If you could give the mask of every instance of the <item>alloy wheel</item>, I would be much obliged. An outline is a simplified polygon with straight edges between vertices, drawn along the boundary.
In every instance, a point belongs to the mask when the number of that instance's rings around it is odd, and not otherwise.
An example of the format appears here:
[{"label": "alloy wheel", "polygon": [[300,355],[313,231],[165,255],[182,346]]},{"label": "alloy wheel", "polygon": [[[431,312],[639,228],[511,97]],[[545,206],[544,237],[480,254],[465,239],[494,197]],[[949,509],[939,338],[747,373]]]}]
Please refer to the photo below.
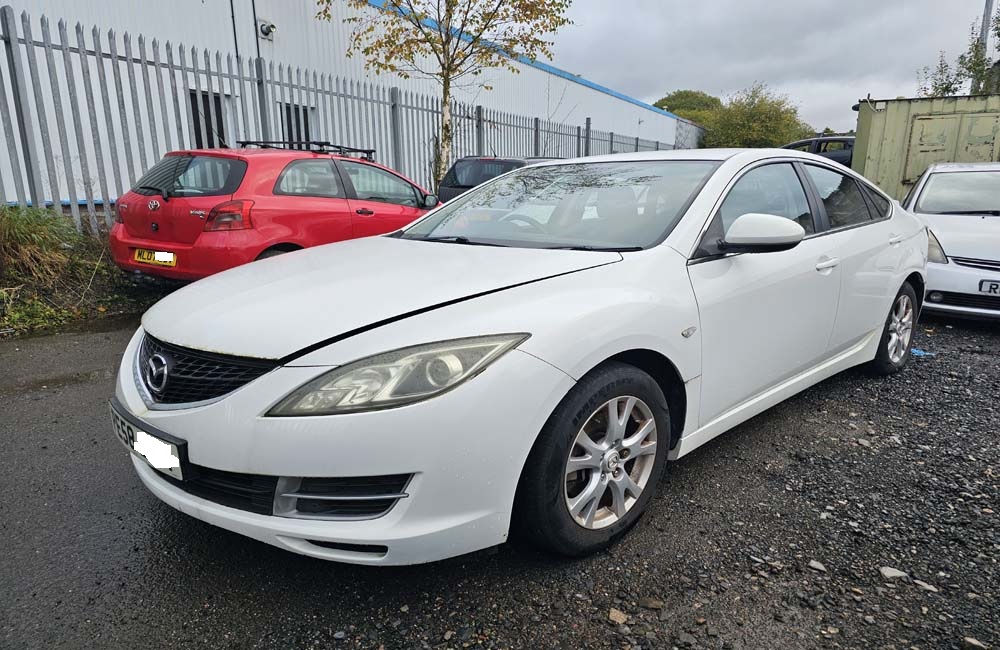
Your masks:
[{"label": "alloy wheel", "polygon": [[897,297],[890,316],[889,331],[889,339],[887,343],[887,350],[890,361],[894,364],[899,364],[905,356],[912,336],[914,311],[912,301],[908,295],[902,294]]},{"label": "alloy wheel", "polygon": [[651,410],[645,402],[633,396],[620,396],[607,401],[592,413],[576,435],[565,466],[564,494],[566,506],[576,523],[587,529],[605,528],[621,520],[635,504],[648,484],[656,461],[657,427]]}]

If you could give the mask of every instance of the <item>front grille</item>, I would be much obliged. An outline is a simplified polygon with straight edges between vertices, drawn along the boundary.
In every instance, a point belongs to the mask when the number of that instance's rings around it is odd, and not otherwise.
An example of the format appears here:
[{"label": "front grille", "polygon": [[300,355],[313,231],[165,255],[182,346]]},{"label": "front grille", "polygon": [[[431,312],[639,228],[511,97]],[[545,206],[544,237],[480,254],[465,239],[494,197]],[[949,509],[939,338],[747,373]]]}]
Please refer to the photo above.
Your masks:
[{"label": "front grille", "polygon": [[278,477],[270,476],[238,473],[218,470],[187,463],[184,467],[185,475],[189,477],[185,480],[179,480],[160,474],[169,482],[188,493],[224,506],[260,514],[272,515],[274,495]]},{"label": "front grille", "polygon": [[370,477],[352,477],[285,479],[279,489],[275,514],[293,517],[328,519],[366,519],[384,515],[401,499],[407,496],[405,491],[412,474],[399,474]]},{"label": "front grille", "polygon": [[936,304],[943,304],[971,308],[994,310],[1000,310],[1000,297],[984,295],[970,294],[951,292],[941,292],[943,299]]},{"label": "front grille", "polygon": [[975,259],[971,258],[951,257],[950,260],[959,265],[981,269],[987,270],[1000,271],[1000,261]]},{"label": "front grille", "polygon": [[[278,366],[276,361],[226,355],[190,349],[164,342],[146,334],[140,347],[137,368],[137,380],[142,381],[153,401],[162,404],[181,404],[204,401],[220,397],[250,382]],[[159,391],[150,385],[150,359],[159,354],[158,364],[166,363],[166,379]]]}]

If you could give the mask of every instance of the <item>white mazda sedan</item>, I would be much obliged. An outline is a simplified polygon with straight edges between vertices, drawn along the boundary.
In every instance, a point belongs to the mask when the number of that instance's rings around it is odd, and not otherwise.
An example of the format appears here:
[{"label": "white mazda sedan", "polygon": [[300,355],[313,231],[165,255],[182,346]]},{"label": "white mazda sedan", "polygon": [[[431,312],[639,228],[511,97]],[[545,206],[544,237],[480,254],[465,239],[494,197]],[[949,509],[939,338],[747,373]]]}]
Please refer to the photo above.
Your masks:
[{"label": "white mazda sedan", "polygon": [[183,288],[150,309],[125,352],[111,405],[114,425],[142,482],[162,501],[193,517],[297,553],[339,561],[382,565],[428,562],[501,544],[514,529],[547,550],[579,556],[603,548],[626,532],[644,512],[668,464],[757,413],[846,368],[866,363],[875,373],[895,373],[906,364],[923,290],[928,241],[925,226],[861,177],[820,157],[787,150],[692,150],[598,156],[521,168],[479,187],[394,234],[313,248],[233,269]]}]

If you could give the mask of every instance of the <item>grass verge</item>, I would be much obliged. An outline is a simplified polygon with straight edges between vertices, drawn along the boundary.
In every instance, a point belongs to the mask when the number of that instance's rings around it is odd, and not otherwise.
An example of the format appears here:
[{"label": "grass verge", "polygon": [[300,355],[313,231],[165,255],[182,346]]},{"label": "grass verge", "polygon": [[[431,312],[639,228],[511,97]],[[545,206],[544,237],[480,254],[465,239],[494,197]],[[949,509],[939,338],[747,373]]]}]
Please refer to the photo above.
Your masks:
[{"label": "grass verge", "polygon": [[111,260],[105,237],[96,238],[79,234],[65,216],[49,210],[0,206],[0,338],[56,329],[78,321],[115,315],[140,313],[176,286],[130,275],[117,268]]}]

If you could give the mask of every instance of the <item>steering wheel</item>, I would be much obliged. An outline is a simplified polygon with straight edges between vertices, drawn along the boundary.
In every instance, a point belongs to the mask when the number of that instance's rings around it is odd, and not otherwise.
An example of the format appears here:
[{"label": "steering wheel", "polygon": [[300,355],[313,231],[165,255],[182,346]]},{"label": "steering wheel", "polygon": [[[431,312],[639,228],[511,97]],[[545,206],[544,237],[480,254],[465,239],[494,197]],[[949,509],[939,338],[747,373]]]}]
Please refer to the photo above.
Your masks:
[{"label": "steering wheel", "polygon": [[513,223],[518,222],[525,224],[534,232],[540,234],[546,234],[547,232],[543,224],[533,218],[522,214],[514,213],[505,216],[499,220],[499,223],[509,222]]}]

